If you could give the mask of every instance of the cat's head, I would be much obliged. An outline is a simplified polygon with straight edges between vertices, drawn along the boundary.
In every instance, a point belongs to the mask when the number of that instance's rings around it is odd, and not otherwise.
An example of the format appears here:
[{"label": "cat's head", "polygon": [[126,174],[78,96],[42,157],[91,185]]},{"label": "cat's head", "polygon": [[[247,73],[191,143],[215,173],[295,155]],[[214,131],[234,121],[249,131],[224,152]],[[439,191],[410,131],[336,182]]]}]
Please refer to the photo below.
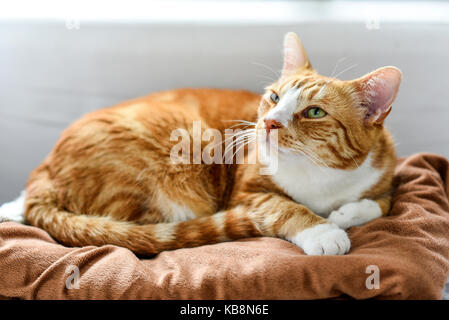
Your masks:
[{"label": "cat's head", "polygon": [[391,106],[397,94],[401,80],[401,71],[394,67],[383,67],[355,80],[344,81],[320,75],[313,69],[302,44],[295,33],[287,33],[284,40],[284,63],[281,78],[276,82],[267,87],[261,101],[258,113],[258,120],[256,128],[267,131],[268,136],[273,135],[273,130],[277,129],[279,153],[306,155],[317,163],[326,163],[329,167],[342,168],[352,168],[365,159],[377,137],[383,129],[383,122],[391,110]]}]

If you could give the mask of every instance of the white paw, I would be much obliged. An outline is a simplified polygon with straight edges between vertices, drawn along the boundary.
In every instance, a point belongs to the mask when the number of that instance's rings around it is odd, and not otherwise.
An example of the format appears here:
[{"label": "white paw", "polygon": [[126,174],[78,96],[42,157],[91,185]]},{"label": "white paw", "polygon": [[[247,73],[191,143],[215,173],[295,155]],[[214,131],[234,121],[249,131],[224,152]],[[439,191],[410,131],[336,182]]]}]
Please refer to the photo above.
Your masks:
[{"label": "white paw", "polygon": [[307,255],[342,255],[348,252],[350,248],[350,241],[345,231],[341,229],[336,225],[331,223],[324,223],[304,230],[295,235],[292,239],[287,239],[302,248]]},{"label": "white paw", "polygon": [[382,216],[382,212],[377,202],[372,200],[364,199],[357,202],[348,203],[339,208],[338,210],[334,211],[329,215],[328,220],[338,225],[341,229],[346,229],[353,226],[357,226],[365,224],[365,223]]}]

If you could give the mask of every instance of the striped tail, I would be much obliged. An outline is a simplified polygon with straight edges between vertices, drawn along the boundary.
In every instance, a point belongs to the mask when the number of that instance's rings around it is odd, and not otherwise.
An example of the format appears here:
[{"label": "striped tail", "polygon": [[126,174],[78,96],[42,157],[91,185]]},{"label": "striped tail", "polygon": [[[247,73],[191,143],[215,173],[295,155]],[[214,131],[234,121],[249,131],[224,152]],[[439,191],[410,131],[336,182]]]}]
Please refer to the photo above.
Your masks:
[{"label": "striped tail", "polygon": [[214,215],[181,222],[139,225],[131,222],[114,220],[110,218],[90,215],[78,215],[60,209],[55,202],[47,198],[38,197],[34,198],[30,197],[26,202],[26,211],[25,215],[28,222],[45,230],[54,238],[65,245],[77,247],[91,245],[99,246],[107,244],[115,245],[127,248],[137,254],[146,255],[153,255],[162,251],[188,247],[192,247],[244,238],[261,236],[261,232],[257,228],[252,220],[241,210],[231,210],[220,212]]}]

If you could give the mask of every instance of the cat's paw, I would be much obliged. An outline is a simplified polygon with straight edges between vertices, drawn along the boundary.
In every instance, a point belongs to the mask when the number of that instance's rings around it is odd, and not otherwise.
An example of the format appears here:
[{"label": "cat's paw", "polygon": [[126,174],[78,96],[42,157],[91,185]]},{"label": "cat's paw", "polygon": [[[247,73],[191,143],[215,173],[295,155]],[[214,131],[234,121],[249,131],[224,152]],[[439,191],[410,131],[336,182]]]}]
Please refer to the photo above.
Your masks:
[{"label": "cat's paw", "polygon": [[377,202],[368,199],[364,199],[357,202],[348,203],[339,208],[338,210],[334,211],[329,215],[328,220],[334,223],[343,229],[346,229],[353,226],[358,226],[382,216],[382,212]]},{"label": "cat's paw", "polygon": [[291,239],[289,240],[302,248],[307,255],[342,255],[348,252],[350,248],[350,241],[345,231],[341,229],[336,225],[331,223],[324,223],[304,230],[300,232]]}]

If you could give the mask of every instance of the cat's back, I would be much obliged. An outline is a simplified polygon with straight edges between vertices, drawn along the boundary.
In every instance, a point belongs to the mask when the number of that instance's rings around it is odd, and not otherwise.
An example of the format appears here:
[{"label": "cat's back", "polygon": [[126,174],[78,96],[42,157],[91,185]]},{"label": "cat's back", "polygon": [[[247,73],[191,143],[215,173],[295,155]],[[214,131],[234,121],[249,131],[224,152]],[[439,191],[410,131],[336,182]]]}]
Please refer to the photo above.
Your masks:
[{"label": "cat's back", "polygon": [[225,120],[255,120],[258,106],[261,98],[259,94],[244,90],[219,89],[205,88],[186,88],[157,92],[146,96],[121,103],[111,108],[100,110],[99,113],[106,112],[114,112],[126,116],[138,116],[138,120],[149,120],[160,117],[165,119],[168,115],[174,118],[179,118],[201,120],[205,122],[211,127],[218,129],[229,125]]},{"label": "cat's back", "polygon": [[158,92],[142,97],[120,103],[114,106],[88,113],[68,127],[62,134],[54,149],[55,152],[70,139],[70,146],[75,147],[74,141],[78,141],[80,144],[105,142],[113,138],[115,142],[120,142],[119,136],[131,135],[137,138],[148,139],[155,138],[166,141],[170,141],[170,133],[174,130],[180,128],[190,130],[194,121],[201,121],[204,128],[213,128],[221,131],[225,128],[234,125],[227,120],[244,120],[251,121],[255,119],[260,98],[258,94],[243,90],[205,89],[180,89]]},{"label": "cat's back", "polygon": [[[257,109],[260,97],[256,94],[246,91],[211,89],[179,89],[160,92],[125,102],[87,114],[66,129],[47,158],[31,175],[28,184],[39,181],[43,174],[49,176],[60,201],[72,212],[82,212],[98,214],[109,213],[116,214],[119,219],[122,208],[128,208],[127,212],[139,212],[149,200],[156,197],[161,201],[169,196],[154,193],[156,184],[164,182],[168,186],[166,177],[171,176],[170,182],[175,190],[185,179],[179,166],[173,166],[170,162],[170,151],[177,142],[170,139],[175,129],[186,129],[192,137],[193,121],[201,121],[201,129],[212,128],[222,131],[234,124],[225,120],[244,120],[253,121],[257,115]],[[207,176],[219,175],[218,181],[225,178],[226,173],[221,169],[214,169],[210,166],[189,166],[189,173],[195,176]],[[221,183],[217,183],[217,187],[205,185],[198,193],[209,193],[204,198],[220,198],[223,192]],[[214,210],[215,206],[212,202],[195,211],[208,213]],[[188,203],[196,201],[194,195],[183,200]],[[126,205],[120,204],[121,198],[130,199]],[[117,208],[111,208],[110,204],[117,200]],[[182,211],[183,216],[189,216],[189,212]]]},{"label": "cat's back", "polygon": [[[257,116],[257,110],[260,99],[260,95],[244,90],[210,89],[205,88],[203,89],[180,89],[158,92],[142,97],[120,103],[114,106],[98,110],[87,114],[69,126],[63,133],[59,142],[68,136],[79,136],[83,142],[87,137],[93,137],[91,133],[96,132],[96,140],[101,140],[101,133],[107,134],[116,133],[120,127],[124,130],[130,130],[137,135],[154,134],[159,131],[163,134],[178,128],[191,128],[193,121],[202,121],[203,128],[213,128],[221,131],[233,125],[227,120],[239,120],[254,121]],[[169,133],[167,137],[169,141]]]}]

